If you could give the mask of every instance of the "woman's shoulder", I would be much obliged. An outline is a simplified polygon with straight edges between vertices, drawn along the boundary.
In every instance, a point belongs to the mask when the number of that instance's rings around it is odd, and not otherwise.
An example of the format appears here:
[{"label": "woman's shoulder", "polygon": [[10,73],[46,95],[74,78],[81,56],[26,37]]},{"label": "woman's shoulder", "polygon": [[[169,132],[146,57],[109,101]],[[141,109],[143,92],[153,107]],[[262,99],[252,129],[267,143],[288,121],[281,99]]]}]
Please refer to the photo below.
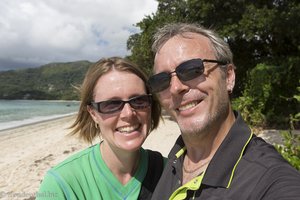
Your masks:
[{"label": "woman's shoulder", "polygon": [[83,165],[90,160],[90,157],[93,151],[100,144],[96,144],[80,151],[70,156],[55,166],[51,168],[52,171],[56,171],[67,170],[70,168],[72,168],[75,166],[81,166]]}]

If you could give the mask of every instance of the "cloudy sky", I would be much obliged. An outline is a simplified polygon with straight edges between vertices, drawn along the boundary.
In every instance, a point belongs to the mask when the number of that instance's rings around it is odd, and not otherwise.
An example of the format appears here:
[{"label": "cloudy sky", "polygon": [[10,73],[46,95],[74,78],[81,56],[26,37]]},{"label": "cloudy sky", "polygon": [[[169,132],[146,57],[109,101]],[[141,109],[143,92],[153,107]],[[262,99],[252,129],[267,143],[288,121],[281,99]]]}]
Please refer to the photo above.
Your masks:
[{"label": "cloudy sky", "polygon": [[139,22],[146,16],[156,12],[158,2],[154,0],[0,0],[0,71],[19,68],[35,67],[52,62],[64,62],[82,60],[88,60],[94,62],[102,57],[113,56],[124,56],[129,54],[126,48],[126,43],[129,36],[139,31],[139,29],[133,25]]}]

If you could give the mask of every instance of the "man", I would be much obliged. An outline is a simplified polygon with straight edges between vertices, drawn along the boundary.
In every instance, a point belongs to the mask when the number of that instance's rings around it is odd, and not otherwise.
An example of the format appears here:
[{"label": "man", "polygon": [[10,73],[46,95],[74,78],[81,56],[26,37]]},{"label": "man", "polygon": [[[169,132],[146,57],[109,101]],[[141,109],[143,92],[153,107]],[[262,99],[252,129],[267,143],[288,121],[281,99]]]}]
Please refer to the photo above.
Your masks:
[{"label": "man", "polygon": [[253,200],[266,199],[272,200],[277,199],[300,199],[300,173],[288,164],[273,147],[255,135],[245,123],[238,112],[232,110],[229,96],[235,86],[235,68],[229,46],[215,32],[193,24],[170,24],[160,29],[154,37],[153,50],[155,54],[154,67],[154,75],[150,77],[148,82],[153,92],[157,93],[162,105],[166,110],[177,122],[181,131],[181,135],[177,140],[169,155],[169,160],[152,198],[156,200],[173,199],[204,199],[208,200],[227,199],[249,199]]}]

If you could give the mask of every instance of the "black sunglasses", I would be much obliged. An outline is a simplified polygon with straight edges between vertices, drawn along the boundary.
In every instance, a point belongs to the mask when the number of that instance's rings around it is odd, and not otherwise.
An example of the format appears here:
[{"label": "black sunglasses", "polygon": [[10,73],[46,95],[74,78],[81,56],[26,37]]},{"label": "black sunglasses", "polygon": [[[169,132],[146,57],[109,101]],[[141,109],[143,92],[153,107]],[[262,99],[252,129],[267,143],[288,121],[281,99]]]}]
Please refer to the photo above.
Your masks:
[{"label": "black sunglasses", "polygon": [[162,72],[154,75],[149,78],[148,82],[149,88],[150,86],[151,91],[155,93],[160,92],[168,88],[170,85],[171,78],[173,73],[176,73],[177,77],[182,81],[188,81],[200,76],[204,71],[204,67],[203,63],[205,62],[216,63],[221,65],[225,65],[228,63],[222,61],[205,59],[192,59],[182,63],[177,67],[176,67],[175,71],[171,72]]},{"label": "black sunglasses", "polygon": [[108,114],[116,113],[121,111],[126,103],[129,103],[132,108],[137,109],[142,109],[146,108],[150,106],[152,102],[151,94],[146,94],[144,95],[136,96],[126,101],[122,100],[110,100],[98,102],[91,102],[91,104],[90,105],[94,107],[99,113]]}]

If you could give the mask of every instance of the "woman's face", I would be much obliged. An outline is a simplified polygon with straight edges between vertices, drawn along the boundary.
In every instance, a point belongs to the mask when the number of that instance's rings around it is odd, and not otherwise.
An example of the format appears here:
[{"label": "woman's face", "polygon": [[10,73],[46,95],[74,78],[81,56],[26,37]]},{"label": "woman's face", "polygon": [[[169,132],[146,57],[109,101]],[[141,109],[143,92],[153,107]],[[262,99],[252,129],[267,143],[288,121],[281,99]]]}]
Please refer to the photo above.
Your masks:
[{"label": "woman's face", "polygon": [[[114,150],[129,151],[136,151],[141,147],[147,136],[150,128],[151,118],[151,106],[140,109],[135,109],[131,107],[129,103],[125,103],[123,109],[118,112],[110,114],[106,114],[100,113],[94,109],[89,108],[89,111],[93,119],[99,126],[103,140],[107,144]],[[145,84],[138,76],[132,73],[121,71],[113,70],[101,76],[98,80],[94,89],[94,102],[98,102],[110,100],[123,100],[125,101],[137,96],[146,94]]]}]

